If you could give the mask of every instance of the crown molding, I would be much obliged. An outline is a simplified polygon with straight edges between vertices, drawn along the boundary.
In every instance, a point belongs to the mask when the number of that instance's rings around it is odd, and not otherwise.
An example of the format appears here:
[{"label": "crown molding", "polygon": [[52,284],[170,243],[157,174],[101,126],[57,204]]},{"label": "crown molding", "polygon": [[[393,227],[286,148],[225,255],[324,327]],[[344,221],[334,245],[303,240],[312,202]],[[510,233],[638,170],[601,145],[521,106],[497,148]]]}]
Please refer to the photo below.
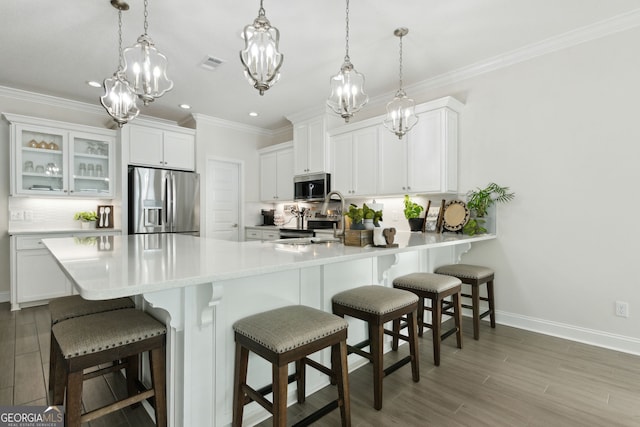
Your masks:
[{"label": "crown molding", "polygon": [[[620,32],[626,31],[640,26],[640,8],[639,8],[602,21],[575,29],[571,31],[534,43],[525,46],[475,63],[425,80],[405,87],[405,91],[415,98],[417,94],[425,94],[432,90],[449,85],[542,56]],[[384,105],[395,96],[395,91],[371,98],[368,106],[377,106]]]},{"label": "crown molding", "polygon": [[246,132],[258,135],[267,136],[271,136],[273,133],[273,131],[253,126],[231,121],[210,116],[200,113],[192,113],[193,118],[196,123],[196,127],[197,129],[197,124],[203,122],[212,125],[238,131]]}]

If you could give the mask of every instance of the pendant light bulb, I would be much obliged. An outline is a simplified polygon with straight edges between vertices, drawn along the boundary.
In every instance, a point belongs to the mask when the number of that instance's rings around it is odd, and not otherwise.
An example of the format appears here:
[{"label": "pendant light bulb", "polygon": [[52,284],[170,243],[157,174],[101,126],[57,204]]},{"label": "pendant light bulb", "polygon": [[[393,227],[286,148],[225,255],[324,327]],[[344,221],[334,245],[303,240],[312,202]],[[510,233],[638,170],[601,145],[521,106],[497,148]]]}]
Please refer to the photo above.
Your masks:
[{"label": "pendant light bulb", "polygon": [[335,113],[339,115],[348,123],[351,117],[357,112],[361,110],[368,101],[368,97],[364,91],[364,84],[365,80],[364,75],[356,71],[350,60],[349,53],[349,0],[346,0],[346,51],[344,60],[339,73],[330,78],[331,94],[327,100],[327,104]]},{"label": "pendant light bulb", "polygon": [[279,30],[271,26],[269,20],[266,18],[262,0],[261,0],[258,17],[254,20],[253,24],[245,26],[243,33],[243,37],[245,41],[245,48],[240,51],[240,58],[244,68],[245,76],[250,84],[251,84],[258,90],[261,95],[278,81],[280,77],[280,68],[283,62],[283,54],[279,52]]},{"label": "pendant light bulb", "polygon": [[118,11],[118,17],[119,27],[118,31],[119,43],[119,63],[118,68],[111,78],[105,79],[103,83],[104,94],[100,99],[101,104],[118,125],[120,127],[137,117],[140,112],[136,104],[136,95],[130,86],[123,72],[122,64],[123,60],[122,47],[122,10],[128,10],[129,6],[125,2],[112,0],[111,3]]},{"label": "pendant light bulb", "polygon": [[153,40],[147,35],[148,25],[147,19],[148,17],[148,0],[144,0],[144,33],[137,40],[136,44],[124,50],[125,66],[123,70],[134,91],[145,105],[160,97],[173,88],[173,82],[168,78],[166,74],[168,63],[166,56],[158,51],[155,47]]},{"label": "pendant light bulb", "polygon": [[418,118],[415,114],[415,103],[413,99],[407,97],[403,88],[402,50],[402,39],[408,32],[408,28],[399,28],[394,31],[394,35],[400,38],[399,73],[399,88],[393,100],[387,104],[387,116],[383,123],[386,128],[393,132],[401,139],[417,123]]}]

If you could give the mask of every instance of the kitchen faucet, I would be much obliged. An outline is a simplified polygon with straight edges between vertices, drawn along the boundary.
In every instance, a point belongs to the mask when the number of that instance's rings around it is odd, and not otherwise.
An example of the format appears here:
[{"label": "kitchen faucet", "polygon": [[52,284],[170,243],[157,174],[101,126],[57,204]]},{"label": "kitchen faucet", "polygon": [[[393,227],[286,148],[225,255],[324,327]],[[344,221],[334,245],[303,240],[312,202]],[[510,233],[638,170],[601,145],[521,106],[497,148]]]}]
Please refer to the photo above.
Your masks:
[{"label": "kitchen faucet", "polygon": [[345,222],[344,218],[345,204],[345,199],[341,192],[337,191],[330,191],[325,197],[324,202],[322,206],[321,213],[326,215],[327,208],[332,196],[336,195],[339,197],[341,205],[340,214],[340,233],[338,234],[335,232],[337,231],[334,224],[334,237],[342,236],[341,237],[344,243],[345,229]]}]

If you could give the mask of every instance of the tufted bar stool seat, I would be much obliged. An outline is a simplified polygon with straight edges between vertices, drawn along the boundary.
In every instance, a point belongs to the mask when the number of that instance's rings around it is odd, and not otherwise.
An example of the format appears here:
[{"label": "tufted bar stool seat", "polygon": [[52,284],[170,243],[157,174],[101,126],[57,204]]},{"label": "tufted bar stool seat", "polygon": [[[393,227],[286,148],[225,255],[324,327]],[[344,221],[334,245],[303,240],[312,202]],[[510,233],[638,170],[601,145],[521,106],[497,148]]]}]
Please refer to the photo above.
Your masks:
[{"label": "tufted bar stool seat", "polygon": [[[348,352],[357,354],[370,360],[373,364],[374,394],[374,408],[378,410],[382,409],[382,382],[383,378],[407,363],[411,363],[412,377],[414,382],[419,382],[419,360],[417,348],[417,328],[416,313],[418,306],[418,297],[411,292],[375,285],[355,288],[337,294],[332,297],[332,307],[334,314],[342,317],[347,316],[353,317],[367,322],[369,335],[367,340],[348,347]],[[384,334],[391,335],[395,340],[400,339],[409,342],[410,355],[388,367],[383,369],[383,356]],[[404,315],[407,319],[408,327],[408,336],[402,335],[397,331],[384,329],[384,323],[401,319]],[[361,349],[368,346],[370,351],[366,352]]]},{"label": "tufted bar stool seat", "polygon": [[[495,318],[494,283],[494,271],[487,267],[468,264],[453,264],[439,267],[435,271],[435,273],[449,275],[460,279],[463,284],[467,284],[471,286],[471,294],[461,293],[462,297],[471,298],[471,305],[462,303],[462,307],[467,308],[472,310],[474,337],[475,341],[479,339],[479,330],[480,320],[487,316],[490,316],[490,324],[493,329],[496,325]],[[480,285],[486,284],[487,293],[486,297],[480,296]],[[481,314],[480,301],[484,301],[488,303],[488,309]]]},{"label": "tufted bar stool seat", "polygon": [[[48,306],[51,319],[51,327],[62,321],[78,317],[109,311],[131,308],[135,308],[134,302],[130,298],[126,297],[107,300],[85,300],[79,295],[72,295],[54,299],[49,302]],[[50,344],[49,371],[49,392],[52,393],[55,385],[55,378],[54,373],[56,369],[55,364],[55,356],[53,346]],[[50,342],[53,343],[53,333],[51,330],[51,338]]]},{"label": "tufted bar stool seat", "polygon": [[[339,406],[342,426],[351,426],[347,360],[347,322],[338,316],[313,308],[301,305],[292,305],[256,314],[239,320],[233,324],[236,345],[235,358],[233,418],[232,425],[238,427],[242,425],[244,406],[254,400],[271,413],[274,426],[286,426],[287,412],[287,387],[290,382],[297,381],[297,403],[305,403],[305,370],[308,365],[329,376],[332,383],[337,384],[338,398],[301,420],[299,425],[308,425]],[[247,384],[248,359],[250,350],[272,364],[272,383],[260,389],[255,389]],[[331,369],[307,357],[315,352],[331,347]],[[295,374],[288,376],[288,364],[295,362]],[[273,391],[272,403],[268,401],[264,396]]]},{"label": "tufted bar stool seat", "polygon": [[[439,367],[440,358],[441,341],[455,333],[457,341],[457,347],[462,349],[461,316],[461,283],[460,279],[450,276],[432,273],[418,272],[398,277],[392,281],[394,288],[406,290],[415,293],[419,298],[417,318],[418,328],[418,335],[422,336],[424,327],[430,328],[432,333],[434,364]],[[442,315],[448,315],[454,318],[454,327],[442,333]],[[424,310],[431,312],[431,324],[424,321]],[[394,329],[398,330],[407,326],[398,321],[394,325]],[[425,300],[429,300],[431,305],[425,306]],[[393,346],[397,347],[397,340],[394,339]],[[451,301],[447,300],[451,296]]]},{"label": "tufted bar stool seat", "polygon": [[[157,426],[167,426],[165,386],[165,346],[166,326],[143,311],[132,309],[121,309],[72,318],[56,323],[52,328],[52,344],[56,358],[55,385],[53,392],[53,405],[62,405],[66,398],[65,426],[70,427],[77,427],[102,416],[153,397]],[[128,385],[132,385],[137,377],[137,361],[140,354],[149,351],[152,382],[152,388],[138,393],[131,394],[127,398],[82,415],[82,404],[83,370],[121,359],[129,359],[126,365],[127,381]],[[104,371],[98,370],[95,374],[100,375]]]}]

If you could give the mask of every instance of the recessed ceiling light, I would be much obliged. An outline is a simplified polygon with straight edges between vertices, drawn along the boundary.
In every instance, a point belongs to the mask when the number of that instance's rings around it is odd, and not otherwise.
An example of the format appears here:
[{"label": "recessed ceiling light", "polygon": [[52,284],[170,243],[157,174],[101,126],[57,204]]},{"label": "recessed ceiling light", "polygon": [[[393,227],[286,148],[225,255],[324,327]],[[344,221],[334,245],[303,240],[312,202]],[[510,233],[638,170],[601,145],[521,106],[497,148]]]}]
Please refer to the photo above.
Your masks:
[{"label": "recessed ceiling light", "polygon": [[94,81],[86,81],[86,84],[90,86],[95,88],[99,88],[103,86],[102,85],[100,82]]},{"label": "recessed ceiling light", "polygon": [[252,117],[257,117],[260,115],[256,112],[252,112],[254,111],[250,112],[249,113],[248,115]]},{"label": "recessed ceiling light", "polygon": [[188,104],[186,104],[182,103],[184,104],[179,104],[179,107],[186,110],[193,108]]}]

